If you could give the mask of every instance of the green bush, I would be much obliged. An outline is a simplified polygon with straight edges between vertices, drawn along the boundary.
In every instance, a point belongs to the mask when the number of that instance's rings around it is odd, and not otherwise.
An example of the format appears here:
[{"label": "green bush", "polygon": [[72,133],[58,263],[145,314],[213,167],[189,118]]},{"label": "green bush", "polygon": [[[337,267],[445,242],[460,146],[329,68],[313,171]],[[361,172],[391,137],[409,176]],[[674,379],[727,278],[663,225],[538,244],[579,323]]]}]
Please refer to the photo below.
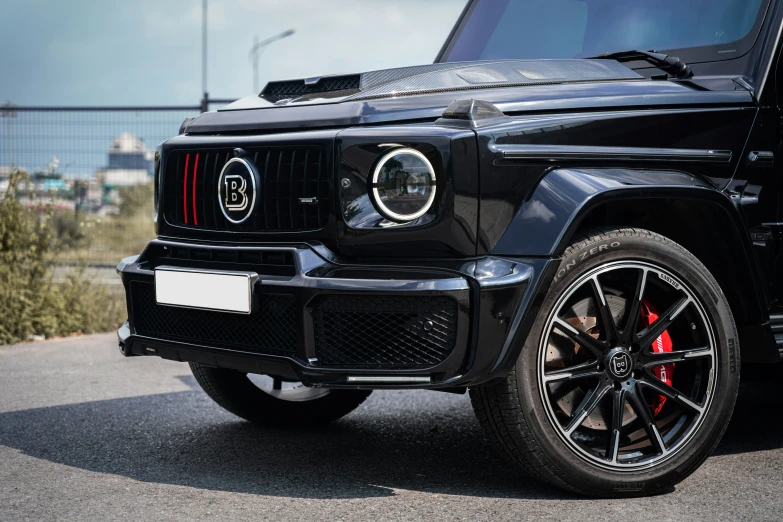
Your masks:
[{"label": "green bush", "polygon": [[133,217],[142,216],[144,220],[151,222],[151,218],[153,211],[154,187],[152,183],[147,183],[119,188],[119,197],[120,201],[119,210],[119,215],[128,218]]},{"label": "green bush", "polygon": [[58,255],[61,262],[85,262],[114,264],[124,257],[140,253],[151,239],[156,237],[153,219],[153,184],[148,184],[119,188],[120,205],[118,215],[101,217],[84,212],[60,211],[55,213],[56,239],[61,245]]},{"label": "green bush", "polygon": [[54,283],[54,270],[59,254],[81,240],[78,231],[56,219],[54,210],[50,204],[41,211],[29,210],[19,200],[21,185],[29,178],[24,171],[16,169],[11,174],[8,190],[0,200],[0,345],[13,343],[28,339],[33,335],[58,336],[111,330],[119,326],[125,317],[124,298],[102,285],[95,284],[84,276],[84,267],[71,271],[62,283]]}]

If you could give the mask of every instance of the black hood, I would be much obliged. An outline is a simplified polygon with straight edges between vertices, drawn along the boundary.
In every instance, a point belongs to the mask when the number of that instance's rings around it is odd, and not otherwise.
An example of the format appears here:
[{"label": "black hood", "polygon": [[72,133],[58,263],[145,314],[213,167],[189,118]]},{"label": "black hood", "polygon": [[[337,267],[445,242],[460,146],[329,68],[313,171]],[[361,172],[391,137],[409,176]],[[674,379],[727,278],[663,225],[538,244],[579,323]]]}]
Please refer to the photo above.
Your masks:
[{"label": "black hood", "polygon": [[185,128],[186,134],[212,134],[286,131],[437,119],[453,101],[465,99],[483,100],[495,104],[501,111],[515,113],[530,111],[562,110],[571,108],[610,106],[710,104],[732,102],[747,103],[751,98],[747,91],[728,91],[710,92],[691,87],[681,82],[647,81],[637,73],[614,60],[571,60],[510,60],[435,64],[369,72],[360,74],[328,76],[268,83],[259,96],[243,98],[216,112],[203,113]]},{"label": "black hood", "polygon": [[614,60],[504,60],[454,63],[442,63],[367,72],[358,74],[326,76],[295,80],[269,82],[259,96],[262,100],[278,105],[366,100],[450,91],[461,91],[488,88],[595,81],[610,81],[638,79],[643,77]]}]

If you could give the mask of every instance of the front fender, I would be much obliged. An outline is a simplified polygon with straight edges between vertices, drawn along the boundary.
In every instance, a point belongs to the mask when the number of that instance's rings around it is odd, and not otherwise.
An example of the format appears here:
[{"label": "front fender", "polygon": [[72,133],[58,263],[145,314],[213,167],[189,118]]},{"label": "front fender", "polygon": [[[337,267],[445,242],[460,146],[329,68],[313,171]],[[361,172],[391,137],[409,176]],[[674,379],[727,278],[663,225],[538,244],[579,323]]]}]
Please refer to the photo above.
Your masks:
[{"label": "front fender", "polygon": [[741,225],[741,216],[730,198],[704,181],[686,173],[675,171],[647,170],[616,168],[605,169],[557,168],[546,173],[522,204],[515,216],[492,250],[492,255],[527,256],[543,256],[552,257],[561,255],[582,223],[583,219],[594,209],[612,200],[622,200],[660,198],[693,199],[704,201],[717,205],[730,215],[736,224]]},{"label": "front fender", "polygon": [[[734,200],[705,181],[683,172],[670,170],[555,168],[544,175],[526,198],[491,252],[495,256],[520,256],[549,258],[551,262],[530,299],[530,303],[541,303],[557,273],[558,259],[573,241],[574,236],[579,229],[596,225],[637,226],[638,213],[645,213],[645,223],[669,222],[669,229],[657,230],[691,250],[713,273],[727,295],[737,322],[745,360],[758,362],[776,360],[777,353],[771,349],[767,303],[763,281],[741,213]],[[516,359],[529,330],[538,313],[538,307],[534,305],[519,311],[524,317],[517,317],[518,328],[508,339],[495,369],[507,371]],[[665,214],[664,204],[676,203],[686,212],[674,216]]]}]

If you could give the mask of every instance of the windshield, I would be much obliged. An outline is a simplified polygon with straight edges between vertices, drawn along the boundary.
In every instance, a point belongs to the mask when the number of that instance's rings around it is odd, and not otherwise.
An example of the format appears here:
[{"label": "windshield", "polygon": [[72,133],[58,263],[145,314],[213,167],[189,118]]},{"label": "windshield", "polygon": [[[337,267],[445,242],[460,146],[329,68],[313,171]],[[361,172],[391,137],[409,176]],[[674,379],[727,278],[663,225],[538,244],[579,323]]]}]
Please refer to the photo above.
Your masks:
[{"label": "windshield", "polygon": [[581,58],[625,50],[692,50],[691,54],[683,51],[684,59],[703,61],[727,59],[739,56],[749,50],[759,30],[768,0],[600,0],[477,0],[471,7],[445,51],[441,60],[446,62],[503,59],[536,59]]}]

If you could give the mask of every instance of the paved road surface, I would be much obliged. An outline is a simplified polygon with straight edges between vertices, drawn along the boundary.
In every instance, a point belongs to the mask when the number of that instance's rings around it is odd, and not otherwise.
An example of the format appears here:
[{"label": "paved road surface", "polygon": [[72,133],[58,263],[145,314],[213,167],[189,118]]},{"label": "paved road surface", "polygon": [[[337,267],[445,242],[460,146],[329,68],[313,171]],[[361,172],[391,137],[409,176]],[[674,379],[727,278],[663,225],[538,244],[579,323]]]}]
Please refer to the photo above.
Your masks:
[{"label": "paved road surface", "polygon": [[620,501],[585,499],[547,488],[519,476],[489,449],[465,397],[431,392],[376,392],[358,411],[326,429],[307,432],[263,431],[218,409],[197,387],[186,365],[152,358],[120,358],[111,334],[0,348],[0,520],[88,519],[93,520],[149,519],[364,520],[712,520],[783,520],[783,382],[744,386],[737,413],[717,454],[673,493],[653,498]]}]

